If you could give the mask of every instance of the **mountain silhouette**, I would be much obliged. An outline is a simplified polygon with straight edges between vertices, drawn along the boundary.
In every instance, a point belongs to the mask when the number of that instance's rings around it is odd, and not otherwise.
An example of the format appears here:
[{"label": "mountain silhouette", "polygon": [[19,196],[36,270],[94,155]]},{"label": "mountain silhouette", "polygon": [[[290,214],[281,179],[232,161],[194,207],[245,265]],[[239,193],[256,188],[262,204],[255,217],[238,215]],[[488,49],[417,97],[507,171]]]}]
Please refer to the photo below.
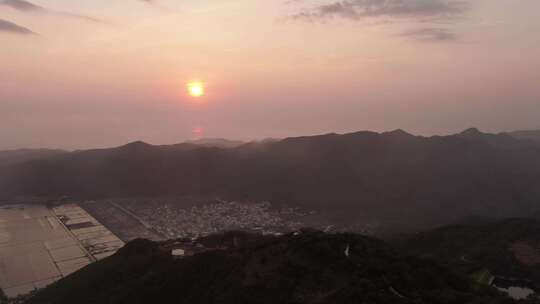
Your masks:
[{"label": "mountain silhouette", "polygon": [[[414,304],[515,303],[493,289],[475,283],[466,276],[429,260],[399,254],[382,241],[354,234],[326,234],[315,231],[303,231],[277,237],[250,236],[245,242],[233,247],[223,247],[180,259],[171,257],[171,247],[174,242],[159,243],[143,240],[134,240],[109,258],[92,264],[37,293],[26,304],[108,303],[112,304],[123,303],[233,303],[237,304],[310,303],[383,303]],[[233,234],[221,235],[221,243],[239,243],[226,240],[237,236]],[[204,238],[196,242],[204,244],[209,243]],[[216,243],[216,236],[212,236],[212,243]]]},{"label": "mountain silhouette", "polygon": [[499,217],[526,216],[540,211],[540,147],[529,140],[518,139],[508,134],[486,134],[473,128],[454,135],[426,137],[415,136],[400,130],[380,134],[366,131],[340,135],[334,134],[290,138],[262,143],[250,143],[232,148],[203,147],[188,143],[165,146],[155,146],[138,142],[115,148],[72,152],[49,158],[18,163],[5,170],[2,185],[5,196],[72,197],[78,199],[90,199],[110,197],[213,195],[228,199],[255,201],[266,200],[278,205],[284,204],[318,210],[341,221],[354,223],[360,217],[367,217],[400,226],[429,225],[449,223],[468,216],[484,216]]}]

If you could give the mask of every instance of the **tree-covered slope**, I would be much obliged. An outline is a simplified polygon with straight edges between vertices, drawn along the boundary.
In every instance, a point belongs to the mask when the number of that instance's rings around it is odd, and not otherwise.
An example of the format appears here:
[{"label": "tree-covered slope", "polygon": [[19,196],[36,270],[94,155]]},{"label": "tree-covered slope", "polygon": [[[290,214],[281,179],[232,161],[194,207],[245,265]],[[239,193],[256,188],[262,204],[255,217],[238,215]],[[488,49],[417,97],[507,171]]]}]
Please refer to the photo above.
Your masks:
[{"label": "tree-covered slope", "polygon": [[166,244],[140,240],[129,243],[114,256],[91,265],[40,292],[26,303],[37,304],[144,303],[248,303],[252,304],[299,303],[433,303],[514,303],[494,290],[476,285],[466,277],[434,262],[414,257],[403,257],[381,241],[352,234],[327,234],[307,231],[279,237],[256,237],[234,248],[210,251],[181,259],[173,259]]}]

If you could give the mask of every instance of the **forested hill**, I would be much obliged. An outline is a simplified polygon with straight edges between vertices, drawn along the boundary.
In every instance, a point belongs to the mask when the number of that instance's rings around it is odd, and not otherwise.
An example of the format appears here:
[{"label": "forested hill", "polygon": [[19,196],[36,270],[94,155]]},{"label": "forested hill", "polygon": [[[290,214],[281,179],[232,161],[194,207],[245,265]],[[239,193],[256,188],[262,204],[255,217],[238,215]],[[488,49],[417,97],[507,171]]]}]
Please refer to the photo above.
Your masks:
[{"label": "forested hill", "polygon": [[[38,304],[153,303],[222,303],[248,304],[303,303],[337,304],[342,303],[450,304],[515,303],[494,289],[474,283],[470,278],[434,262],[418,258],[402,256],[381,241],[352,234],[326,234],[314,231],[305,231],[278,237],[253,236],[245,242],[235,242],[237,246],[204,252],[194,256],[176,259],[171,256],[171,247],[164,243],[136,240],[128,244],[113,256],[88,266],[40,292],[25,304]],[[216,243],[216,236],[210,241],[200,240],[201,243]],[[234,233],[222,237],[234,237]],[[232,243],[225,240],[221,243]]]},{"label": "forested hill", "polygon": [[267,200],[275,204],[283,203],[331,213],[343,221],[356,220],[360,216],[412,223],[448,223],[469,215],[499,217],[535,215],[540,209],[540,147],[529,140],[518,139],[508,134],[485,134],[473,128],[455,135],[427,137],[415,136],[400,130],[384,133],[362,132],[290,138],[278,141],[246,144],[229,148],[205,147],[188,143],[166,146],[158,146],[137,142],[115,148],[72,152],[45,159],[34,160],[14,165],[0,173],[1,193],[5,196],[26,196],[87,198],[184,195],[215,195],[226,199]]},{"label": "forested hill", "polygon": [[465,273],[470,273],[485,270],[495,276],[528,282],[527,285],[540,292],[540,221],[533,219],[510,219],[499,221],[476,219],[477,221],[443,227],[417,234],[412,238],[402,243],[401,251],[410,253],[412,255],[435,260],[452,268]]}]

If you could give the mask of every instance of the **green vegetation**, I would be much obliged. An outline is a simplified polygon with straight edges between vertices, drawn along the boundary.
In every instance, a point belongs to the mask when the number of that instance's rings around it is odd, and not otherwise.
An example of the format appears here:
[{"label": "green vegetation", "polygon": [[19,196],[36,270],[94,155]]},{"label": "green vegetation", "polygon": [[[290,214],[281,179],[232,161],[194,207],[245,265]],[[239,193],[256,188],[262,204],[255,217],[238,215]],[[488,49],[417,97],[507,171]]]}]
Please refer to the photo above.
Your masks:
[{"label": "green vegetation", "polygon": [[471,278],[476,282],[481,285],[485,285],[486,286],[490,285],[491,282],[493,278],[493,275],[486,269],[482,269],[471,274]]},{"label": "green vegetation", "polygon": [[3,290],[3,289],[0,288],[0,304],[6,304],[8,303],[8,299]]},{"label": "green vegetation", "polygon": [[114,256],[91,265],[37,294],[27,304],[148,303],[233,303],[237,304],[312,303],[339,303],[456,304],[475,303],[505,304],[515,302],[490,287],[479,287],[468,277],[438,263],[421,258],[401,255],[384,242],[354,234],[326,234],[321,232],[305,230],[301,232],[280,237],[266,237],[241,233],[228,233],[200,240],[208,246],[236,245],[227,250],[209,251],[179,260],[171,257],[168,243],[158,243],[142,240],[136,240],[128,244]]},{"label": "green vegetation", "polygon": [[436,261],[460,272],[471,275],[477,282],[486,282],[489,273],[495,276],[531,281],[537,291],[540,287],[540,264],[530,263],[518,258],[520,253],[516,251],[516,244],[528,243],[535,244],[540,240],[540,221],[532,219],[510,219],[504,221],[448,226],[418,234],[412,238],[398,244],[401,250],[411,255],[418,256]]}]

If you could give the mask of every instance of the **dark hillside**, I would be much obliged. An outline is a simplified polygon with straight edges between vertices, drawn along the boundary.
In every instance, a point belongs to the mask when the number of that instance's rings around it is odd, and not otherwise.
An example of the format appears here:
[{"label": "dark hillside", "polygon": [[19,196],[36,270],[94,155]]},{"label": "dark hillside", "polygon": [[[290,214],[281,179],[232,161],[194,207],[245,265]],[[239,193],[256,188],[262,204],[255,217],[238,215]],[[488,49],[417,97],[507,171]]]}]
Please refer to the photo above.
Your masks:
[{"label": "dark hillside", "polygon": [[78,151],[50,159],[31,161],[13,166],[0,186],[5,194],[41,196],[68,196],[80,199],[86,198],[191,195],[213,195],[228,199],[255,201],[268,200],[275,204],[284,204],[319,210],[344,222],[353,223],[362,217],[378,220],[383,224],[395,225],[399,229],[450,223],[469,216],[521,217],[540,212],[540,147],[528,141],[519,140],[506,134],[485,134],[473,128],[462,133],[449,136],[423,137],[412,135],[400,130],[384,133],[362,132],[340,135],[334,134],[286,139],[267,143],[253,143],[225,149],[187,144],[168,146],[154,146],[139,142],[112,149]]},{"label": "dark hillside", "polygon": [[527,140],[529,140],[538,144],[540,144],[540,130],[525,130],[523,131],[518,131],[510,132],[509,134],[514,137],[518,139]]},{"label": "dark hillside", "polygon": [[427,260],[400,256],[385,244],[376,240],[352,234],[329,235],[319,232],[306,232],[279,237],[262,238],[258,241],[251,241],[234,249],[210,251],[181,259],[173,259],[164,245],[142,240],[132,241],[112,257],[91,265],[38,293],[28,304],[38,304],[141,303],[269,303],[432,303],[514,303],[493,290],[474,285],[469,279]]},{"label": "dark hillside", "polygon": [[540,221],[533,219],[512,219],[498,222],[485,221],[473,224],[449,226],[421,233],[406,241],[402,245],[403,250],[413,255],[438,261],[464,273],[473,273],[479,270],[485,269],[495,276],[531,281],[535,289],[540,291]]}]

